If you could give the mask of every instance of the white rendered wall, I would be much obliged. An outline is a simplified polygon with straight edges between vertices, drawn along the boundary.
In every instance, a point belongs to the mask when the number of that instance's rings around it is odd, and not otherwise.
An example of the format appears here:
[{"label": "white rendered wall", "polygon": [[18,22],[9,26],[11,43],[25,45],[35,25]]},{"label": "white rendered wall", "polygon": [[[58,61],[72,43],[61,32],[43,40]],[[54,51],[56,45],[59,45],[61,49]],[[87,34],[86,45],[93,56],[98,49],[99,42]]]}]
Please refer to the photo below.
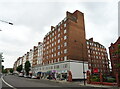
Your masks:
[{"label": "white rendered wall", "polygon": [[[64,61],[66,62],[61,62],[47,65],[43,66],[37,66],[32,69],[32,70],[34,73],[41,72],[45,72],[55,70],[62,73],[63,72],[69,70],[71,71],[72,75],[72,79],[84,79],[83,72],[83,62],[74,61],[70,62],[68,61]],[[88,63],[84,63],[85,72],[87,72],[88,68]],[[58,66],[59,64],[59,68],[54,67],[57,66]],[[53,67],[53,69],[49,69],[51,68],[52,65]],[[85,73],[85,77],[86,79],[86,75]],[[45,68],[48,67],[47,69]],[[66,68],[65,66],[66,64]]]},{"label": "white rendered wall", "polygon": [[[82,63],[78,62],[70,62],[70,70],[72,73],[72,79],[84,79],[83,70],[83,63],[81,62]],[[88,63],[84,63],[84,67],[85,71],[86,72],[87,72],[88,68]],[[85,72],[85,78],[86,78],[86,74]]]}]

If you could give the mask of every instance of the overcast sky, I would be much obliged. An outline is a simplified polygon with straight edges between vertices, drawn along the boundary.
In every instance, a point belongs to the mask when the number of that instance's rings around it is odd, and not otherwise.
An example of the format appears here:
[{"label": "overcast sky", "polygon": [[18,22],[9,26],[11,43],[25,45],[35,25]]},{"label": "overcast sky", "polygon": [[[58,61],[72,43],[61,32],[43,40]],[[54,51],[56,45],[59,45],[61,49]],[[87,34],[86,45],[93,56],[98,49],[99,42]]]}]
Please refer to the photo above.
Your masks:
[{"label": "overcast sky", "polygon": [[26,53],[36,45],[39,43],[37,42],[42,42],[45,35],[50,31],[51,27],[51,26],[55,26],[64,19],[66,15],[66,11],[73,12],[76,10],[78,10],[84,13],[85,17],[84,16],[85,22],[86,38],[88,39],[92,37],[94,38],[94,41],[96,41],[100,43],[106,47],[107,48],[110,46],[111,42],[115,42],[117,40],[118,34],[118,5],[117,7],[118,2],[117,0],[113,2],[113,1],[104,0],[101,2],[98,0],[100,2],[87,2],[88,0],[85,1],[85,2],[77,0],[74,0],[74,2],[67,2],[69,1],[63,2],[65,1],[59,2],[51,1],[47,2],[47,0],[46,1],[34,0],[22,0],[18,2],[15,0],[0,0],[0,20],[2,20],[9,21],[14,23],[14,25],[10,25],[2,22],[0,22],[0,29],[3,31],[0,31],[0,52],[4,53],[4,63],[5,68],[12,67],[13,67],[14,62],[16,61],[18,57],[22,56]]}]

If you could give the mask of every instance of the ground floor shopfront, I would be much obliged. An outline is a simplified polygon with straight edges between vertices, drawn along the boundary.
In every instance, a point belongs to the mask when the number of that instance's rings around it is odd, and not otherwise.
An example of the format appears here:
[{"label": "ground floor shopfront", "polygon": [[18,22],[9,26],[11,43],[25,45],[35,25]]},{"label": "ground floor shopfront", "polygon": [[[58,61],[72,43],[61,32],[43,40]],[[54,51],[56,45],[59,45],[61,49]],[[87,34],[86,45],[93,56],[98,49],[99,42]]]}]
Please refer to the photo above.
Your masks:
[{"label": "ground floor shopfront", "polygon": [[[52,79],[64,80],[75,79],[83,79],[84,77],[83,69],[85,73],[87,71],[88,69],[88,63],[86,62],[83,63],[82,61],[75,61],[71,60],[69,61],[65,61],[57,63],[46,65],[40,65],[42,66],[38,65],[34,67],[32,69],[31,67],[32,75],[37,76],[41,77],[39,78]],[[85,74],[85,78],[86,78],[86,74]]]}]

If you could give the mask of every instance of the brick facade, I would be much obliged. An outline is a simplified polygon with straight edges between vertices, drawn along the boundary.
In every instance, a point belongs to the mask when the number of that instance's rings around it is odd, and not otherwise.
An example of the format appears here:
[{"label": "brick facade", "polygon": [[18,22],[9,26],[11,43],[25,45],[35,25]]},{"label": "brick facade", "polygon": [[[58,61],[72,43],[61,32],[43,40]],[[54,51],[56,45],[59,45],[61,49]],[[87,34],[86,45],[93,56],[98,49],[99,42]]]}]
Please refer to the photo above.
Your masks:
[{"label": "brick facade", "polygon": [[84,15],[83,13],[78,11],[77,9],[74,13],[67,12],[66,14],[66,18],[59,23],[56,27],[51,26],[51,31],[48,33],[47,34],[44,38],[43,45],[44,46],[43,49],[43,55],[44,61],[43,59],[43,64],[48,64],[61,61],[72,60],[76,60],[83,61],[83,58],[86,62],[87,60],[87,52],[85,36],[85,32],[84,19]]},{"label": "brick facade", "polygon": [[109,61],[106,48],[104,46],[97,42],[93,41],[93,38],[92,38],[88,40],[87,39],[87,44],[88,56],[88,60],[89,66],[88,64],[90,71],[91,69],[91,73],[94,73],[94,69],[96,69],[97,68],[99,73],[108,74],[110,74]]},{"label": "brick facade", "polygon": [[120,71],[120,67],[117,66],[120,65],[120,36],[117,41],[115,43],[111,43],[111,46],[109,48],[110,57],[112,69],[112,73],[114,77],[115,76],[117,72],[118,74]]}]

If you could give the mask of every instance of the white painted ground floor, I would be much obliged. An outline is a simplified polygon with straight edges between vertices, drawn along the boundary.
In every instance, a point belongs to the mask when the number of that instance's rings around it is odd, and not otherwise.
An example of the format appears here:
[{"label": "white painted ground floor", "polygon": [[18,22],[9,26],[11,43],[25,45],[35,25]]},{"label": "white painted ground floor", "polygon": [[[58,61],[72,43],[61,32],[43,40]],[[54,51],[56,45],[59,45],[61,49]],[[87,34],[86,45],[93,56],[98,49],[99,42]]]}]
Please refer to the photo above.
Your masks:
[{"label": "white painted ground floor", "polygon": [[50,64],[48,65],[36,66],[32,68],[31,67],[32,75],[36,75],[40,74],[40,76],[47,76],[52,74],[53,76],[57,78],[57,77],[62,78],[63,75],[66,79],[68,75],[69,77],[69,71],[70,71],[72,75],[72,79],[84,79],[84,74],[85,72],[85,77],[86,79],[86,75],[85,71],[86,73],[88,69],[88,62],[78,61],[70,60],[68,61],[64,61],[57,63]]}]

